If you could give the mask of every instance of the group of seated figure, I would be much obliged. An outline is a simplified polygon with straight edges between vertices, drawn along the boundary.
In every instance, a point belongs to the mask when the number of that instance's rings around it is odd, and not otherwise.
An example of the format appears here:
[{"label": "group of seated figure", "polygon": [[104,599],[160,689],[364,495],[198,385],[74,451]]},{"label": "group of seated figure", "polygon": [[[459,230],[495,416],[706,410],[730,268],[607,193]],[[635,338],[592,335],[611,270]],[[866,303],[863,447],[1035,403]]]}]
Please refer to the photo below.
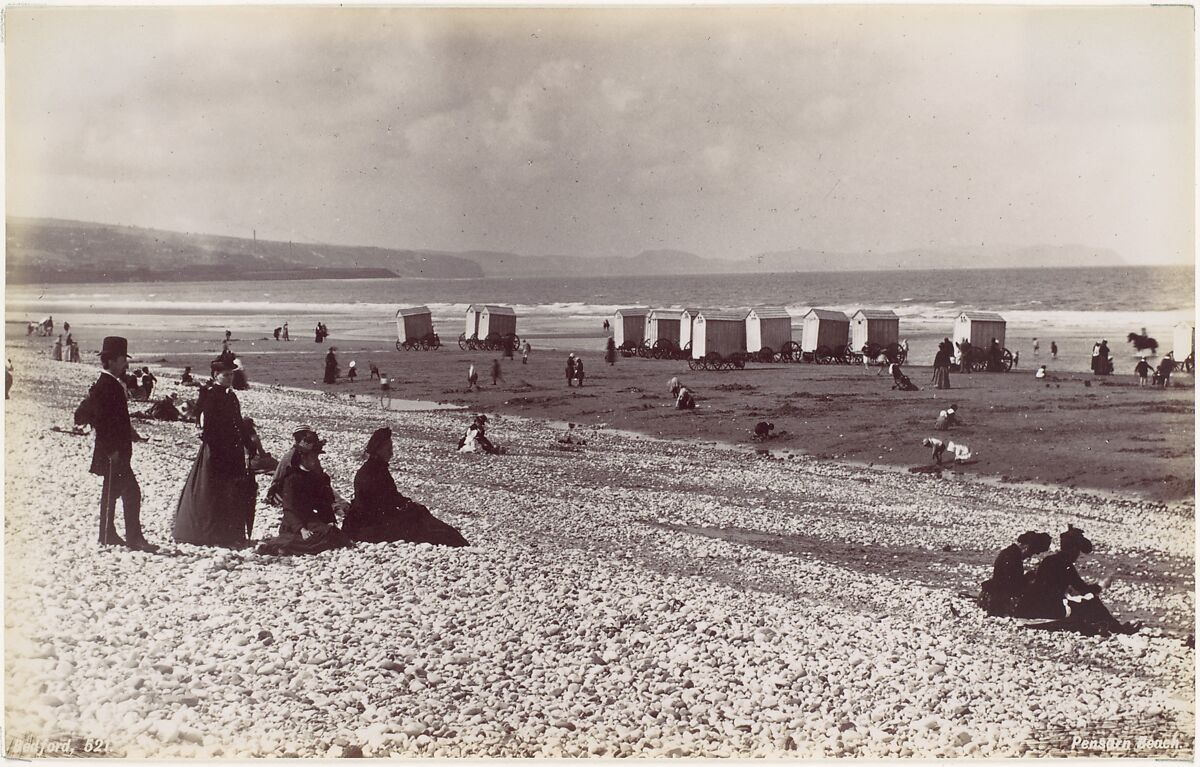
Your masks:
[{"label": "group of seated figure", "polygon": [[1080,555],[1093,552],[1092,544],[1079,529],[1069,526],[1059,537],[1060,550],[1044,557],[1035,568],[1025,571],[1024,561],[1049,549],[1053,538],[1048,533],[1028,531],[1020,535],[1015,543],[1003,549],[995,560],[992,577],[981,585],[980,603],[990,616],[1045,619],[1050,622],[1028,626],[1035,629],[1076,631],[1088,635],[1132,634],[1139,630],[1140,623],[1120,623],[1098,598],[1104,584],[1084,582],[1074,565]]}]

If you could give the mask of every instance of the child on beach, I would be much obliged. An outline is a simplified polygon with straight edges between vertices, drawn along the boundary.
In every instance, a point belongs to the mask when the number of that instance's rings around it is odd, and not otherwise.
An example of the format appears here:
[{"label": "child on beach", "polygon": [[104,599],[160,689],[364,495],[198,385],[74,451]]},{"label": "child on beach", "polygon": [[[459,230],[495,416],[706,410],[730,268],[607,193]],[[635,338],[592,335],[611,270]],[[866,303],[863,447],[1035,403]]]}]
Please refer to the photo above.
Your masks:
[{"label": "child on beach", "polygon": [[1047,368],[1044,364],[1037,369],[1035,373],[1035,379],[1045,379],[1047,372]]},{"label": "child on beach", "polygon": [[675,405],[675,408],[681,410],[688,410],[696,408],[696,403],[694,397],[691,392],[686,386],[682,386],[679,390]]},{"label": "child on beach", "polygon": [[932,458],[938,465],[942,465],[942,457],[947,451],[951,453],[954,464],[962,464],[972,461],[975,456],[967,445],[950,441],[944,442],[938,438],[929,437],[922,440],[922,445],[932,448]]},{"label": "child on beach", "polygon": [[584,384],[584,368],[582,358],[576,358],[575,363],[575,372],[574,374],[580,388],[582,388]]},{"label": "child on beach", "polygon": [[670,393],[672,398],[677,398],[681,387],[681,384],[678,377],[672,377],[668,382]]},{"label": "child on beach", "polygon": [[357,374],[356,365],[356,361],[350,360],[348,368],[348,378],[350,383],[355,383]]},{"label": "child on beach", "polygon": [[369,360],[368,364],[370,373],[369,380],[376,380],[381,378],[381,375],[379,369],[376,364]]},{"label": "child on beach", "polygon": [[522,343],[521,349],[522,357],[522,364],[527,364],[531,347],[530,343],[527,340]]},{"label": "child on beach", "polygon": [[1142,356],[1134,369],[1139,378],[1139,386],[1144,387],[1148,385],[1148,377],[1150,370],[1150,366],[1145,356]]},{"label": "child on beach", "polygon": [[957,405],[953,404],[939,413],[933,427],[937,430],[946,430],[961,423],[957,415]]}]

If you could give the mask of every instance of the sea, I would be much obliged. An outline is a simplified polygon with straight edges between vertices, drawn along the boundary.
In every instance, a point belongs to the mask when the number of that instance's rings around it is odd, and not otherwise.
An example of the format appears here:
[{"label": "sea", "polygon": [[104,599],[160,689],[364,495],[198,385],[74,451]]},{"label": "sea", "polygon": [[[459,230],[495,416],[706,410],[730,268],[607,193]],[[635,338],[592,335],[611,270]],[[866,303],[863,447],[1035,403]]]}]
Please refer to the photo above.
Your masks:
[{"label": "sea", "polygon": [[1189,267],[1133,267],[877,271],[610,277],[531,277],[462,279],[385,279],[14,285],[6,286],[6,321],[17,324],[55,314],[56,321],[117,327],[150,323],[197,332],[217,332],[227,327],[243,333],[267,333],[287,320],[293,337],[303,337],[319,319],[327,324],[336,338],[395,340],[395,311],[406,306],[428,305],[442,340],[455,340],[462,331],[465,308],[473,302],[512,306],[518,314],[518,333],[545,348],[603,348],[602,322],[620,308],[642,306],[657,308],[693,306],[704,308],[786,306],[799,328],[800,317],[814,306],[852,313],[860,308],[892,309],[901,317],[901,336],[912,336],[916,358],[950,332],[954,317],[964,309],[1000,312],[1010,324],[1006,347],[1032,350],[1032,338],[1040,338],[1043,351],[1056,336],[1086,345],[1088,354],[1079,357],[1085,368],[1093,336],[1108,338],[1111,347],[1120,347],[1127,332],[1143,330],[1165,341],[1179,321],[1195,319],[1195,268]]}]

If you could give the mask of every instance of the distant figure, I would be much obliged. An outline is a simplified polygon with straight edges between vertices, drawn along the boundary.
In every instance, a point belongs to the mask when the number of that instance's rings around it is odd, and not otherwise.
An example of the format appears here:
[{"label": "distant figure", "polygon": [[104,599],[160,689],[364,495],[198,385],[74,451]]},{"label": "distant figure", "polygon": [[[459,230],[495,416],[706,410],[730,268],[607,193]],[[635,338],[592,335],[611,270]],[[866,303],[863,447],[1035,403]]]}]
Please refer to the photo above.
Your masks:
[{"label": "distant figure", "polygon": [[512,359],[514,354],[515,340],[513,337],[509,336],[504,338],[503,345],[503,354],[506,359]]},{"label": "distant figure", "polygon": [[62,361],[71,362],[71,350],[74,343],[69,322],[64,322],[62,328],[63,328],[62,341]]},{"label": "distant figure", "polygon": [[1052,341],[1050,347],[1051,354],[1052,356],[1052,360],[1057,360],[1058,348],[1056,341]]},{"label": "distant figure", "polygon": [[199,384],[195,380],[193,375],[191,366],[186,366],[180,380],[180,385],[191,386],[198,386]]},{"label": "distant figure", "polygon": [[497,385],[500,380],[502,380],[502,371],[500,359],[496,358],[493,361],[491,368],[491,374],[493,381],[493,386]]},{"label": "distant figure", "polygon": [[581,357],[575,359],[575,370],[574,374],[580,388],[584,387],[584,377],[585,377],[583,361]]},{"label": "distant figure", "polygon": [[223,343],[222,351],[217,359],[223,363],[232,363],[236,356],[230,346],[228,340]]},{"label": "distant figure", "polygon": [[685,386],[680,386],[676,400],[675,408],[681,410],[688,410],[696,408],[696,403],[693,395],[689,389]]},{"label": "distant figure", "polygon": [[6,400],[10,398],[10,392],[14,382],[13,369],[13,365],[11,359],[8,359],[5,369],[5,398]]},{"label": "distant figure", "polygon": [[569,387],[573,386],[575,371],[575,365],[574,363],[575,357],[574,353],[570,353],[567,359],[565,371],[566,380]]},{"label": "distant figure", "polygon": [[775,428],[773,423],[761,421],[755,425],[753,432],[755,439],[764,440],[772,438],[774,435],[771,433]]},{"label": "distant figure", "polygon": [[1019,350],[1014,355],[1013,363],[1012,367],[1017,368],[1019,365]]},{"label": "distant figure", "polygon": [[961,425],[961,422],[957,414],[957,404],[951,404],[947,409],[940,411],[933,427],[937,430],[947,430],[951,427]]},{"label": "distant figure", "polygon": [[249,389],[248,377],[240,357],[235,356],[232,361],[233,367],[231,388],[241,391]]},{"label": "distant figure", "polygon": [[916,391],[920,389],[913,383],[909,377],[902,372],[900,363],[890,363],[890,370],[893,381],[892,390],[911,391]]},{"label": "distant figure", "polygon": [[72,340],[70,347],[70,362],[81,362],[78,342]]},{"label": "distant figure", "polygon": [[1170,377],[1174,369],[1173,350],[1161,359],[1156,371],[1154,384],[1165,388],[1169,386]]},{"label": "distant figure", "polygon": [[614,339],[611,336],[607,339],[605,357],[605,361],[611,366],[615,364],[617,353]]},{"label": "distant figure", "polygon": [[934,358],[932,383],[939,389],[950,389],[950,367],[953,355],[954,347],[948,338],[944,338],[938,347],[938,351]]},{"label": "distant figure", "polygon": [[1139,379],[1139,386],[1144,387],[1148,385],[1149,381],[1150,366],[1145,356],[1142,356],[1135,367],[1135,372]]},{"label": "distant figure", "polygon": [[376,380],[381,379],[381,374],[379,369],[376,364],[371,361],[368,361],[369,369],[370,373],[369,380]]},{"label": "distant figure", "polygon": [[469,365],[468,376],[468,392],[474,388],[478,388],[478,374],[473,363]]},{"label": "distant figure", "polygon": [[140,387],[144,396],[147,400],[151,397],[153,390],[157,382],[157,378],[151,373],[148,367],[144,366],[141,371],[141,380]]},{"label": "distant figure", "polygon": [[273,332],[274,340],[279,342],[281,337],[282,327],[276,327]]},{"label": "distant figure", "polygon": [[63,351],[62,335],[60,333],[52,349],[52,358],[56,361],[62,361],[63,357],[62,351]]},{"label": "distant figure", "polygon": [[324,383],[329,384],[336,384],[339,372],[337,359],[335,353],[337,347],[330,347],[325,359],[325,364]]},{"label": "distant figure", "polygon": [[945,452],[949,451],[953,457],[953,462],[957,464],[970,462],[974,456],[971,450],[964,444],[951,441],[944,442],[938,438],[928,437],[922,440],[923,445],[932,448],[932,457],[937,465],[942,465],[942,458]]},{"label": "distant figure", "polygon": [[1047,374],[1047,368],[1044,364],[1037,369],[1035,373],[1035,379],[1044,379]]},{"label": "distant figure", "polygon": [[997,338],[993,338],[989,347],[988,354],[988,370],[992,372],[1002,372],[1002,349]]},{"label": "distant figure", "polygon": [[282,327],[282,341],[290,341],[289,328],[286,320]]},{"label": "distant figure", "polygon": [[1099,375],[1101,370],[1100,359],[1100,342],[1095,342],[1091,354],[1091,369],[1094,375]]},{"label": "distant figure", "polygon": [[324,340],[323,328],[322,324],[318,322],[314,329],[314,340],[316,343],[320,343]]},{"label": "distant figure", "polygon": [[27,331],[27,336],[31,336],[38,327],[31,321],[27,323],[26,327]]},{"label": "distant figure", "polygon": [[225,331],[224,340],[226,344],[231,343],[231,335],[232,335],[230,330],[226,329]]},{"label": "distant figure", "polygon": [[672,377],[668,382],[670,393],[672,398],[677,398],[679,391],[681,388],[681,384],[678,377]]},{"label": "distant figure", "polygon": [[1037,337],[1033,338],[1033,353],[1035,357],[1039,355],[1040,345]]},{"label": "distant figure", "polygon": [[607,333],[610,329],[610,324],[609,320],[605,319],[603,322],[603,330]]},{"label": "distant figure", "polygon": [[959,352],[959,373],[970,373],[971,369],[972,345],[969,339],[965,339],[958,344]]},{"label": "distant figure", "polygon": [[462,453],[477,452],[484,452],[490,454],[496,454],[502,452],[486,437],[486,425],[487,419],[486,415],[476,415],[464,434],[460,439],[458,445],[458,452]]},{"label": "distant figure", "polygon": [[529,356],[531,350],[531,346],[528,340],[525,340],[521,346],[522,360],[522,364],[527,364]]},{"label": "distant figure", "polygon": [[347,375],[350,383],[354,383],[356,379],[357,374],[356,367],[356,361],[351,360],[348,367],[348,373]]},{"label": "distant figure", "polygon": [[1101,363],[1102,372],[1099,374],[1106,375],[1110,375],[1113,371],[1113,367],[1108,347],[1107,340],[1102,340],[1100,345],[1099,356]]}]

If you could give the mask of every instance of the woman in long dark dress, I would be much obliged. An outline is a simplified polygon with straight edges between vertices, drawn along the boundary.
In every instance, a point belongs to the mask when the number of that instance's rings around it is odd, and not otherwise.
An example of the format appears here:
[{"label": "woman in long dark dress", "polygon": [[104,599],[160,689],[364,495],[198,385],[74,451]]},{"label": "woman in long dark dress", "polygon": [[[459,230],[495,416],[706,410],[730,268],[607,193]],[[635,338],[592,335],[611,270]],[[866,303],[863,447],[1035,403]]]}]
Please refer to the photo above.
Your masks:
[{"label": "woman in long dark dress", "polygon": [[331,347],[328,352],[325,359],[325,364],[324,383],[329,384],[336,384],[338,373],[338,362],[335,354],[336,348]]},{"label": "woman in long dark dress", "polygon": [[1044,558],[1035,570],[1030,584],[1017,604],[1016,616],[1026,618],[1048,618],[1057,620],[1030,627],[1051,630],[1068,630],[1087,634],[1136,633],[1141,624],[1119,622],[1099,599],[1101,584],[1088,584],[1080,576],[1074,564],[1080,554],[1090,553],[1093,549],[1092,544],[1079,529],[1070,526],[1060,537],[1060,550]]},{"label": "woman in long dark dress", "polygon": [[994,563],[992,578],[984,582],[981,587],[981,604],[990,616],[1015,616],[1018,604],[1029,584],[1033,573],[1024,571],[1024,560],[1048,550],[1052,541],[1051,537],[1048,533],[1027,531],[1018,537],[1017,542],[1003,549],[997,557]]},{"label": "woman in long dark dress", "polygon": [[460,547],[469,545],[465,538],[453,527],[435,518],[425,506],[399,493],[388,467],[394,449],[391,429],[382,427],[371,436],[365,451],[366,461],[356,474],[354,482],[355,493],[343,525],[345,532],[354,540],[368,542],[403,541]]},{"label": "woman in long dark dress", "polygon": [[252,531],[254,506],[257,489],[253,477],[247,470],[245,455],[247,440],[237,395],[229,388],[233,367],[230,362],[216,361],[213,365],[214,381],[200,388],[196,407],[202,430],[202,444],[186,481],[175,512],[173,537],[177,542],[201,545],[244,546]]},{"label": "woman in long dark dress", "polygon": [[333,549],[353,547],[351,539],[336,526],[336,517],[333,506],[335,498],[330,478],[323,470],[319,458],[325,443],[312,431],[297,441],[291,453],[291,459],[267,494],[281,499],[283,510],[279,533],[276,537],[262,541],[256,551],[260,554],[279,555],[299,555],[314,554]]},{"label": "woman in long dark dress", "polygon": [[947,337],[939,345],[934,361],[933,382],[938,389],[950,389],[950,367],[953,355],[953,346]]}]

